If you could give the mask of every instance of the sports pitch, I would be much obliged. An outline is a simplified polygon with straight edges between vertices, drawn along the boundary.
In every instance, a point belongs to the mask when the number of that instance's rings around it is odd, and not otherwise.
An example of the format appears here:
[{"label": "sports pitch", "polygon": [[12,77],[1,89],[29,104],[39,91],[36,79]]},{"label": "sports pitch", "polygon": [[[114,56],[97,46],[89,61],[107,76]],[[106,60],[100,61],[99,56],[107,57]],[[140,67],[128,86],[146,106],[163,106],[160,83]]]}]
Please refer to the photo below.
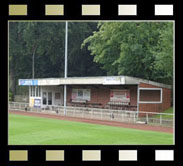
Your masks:
[{"label": "sports pitch", "polygon": [[21,115],[9,114],[9,134],[8,139],[9,145],[173,145],[173,134],[158,132],[141,130],[125,128],[94,124],[61,120],[45,118],[26,116]]}]

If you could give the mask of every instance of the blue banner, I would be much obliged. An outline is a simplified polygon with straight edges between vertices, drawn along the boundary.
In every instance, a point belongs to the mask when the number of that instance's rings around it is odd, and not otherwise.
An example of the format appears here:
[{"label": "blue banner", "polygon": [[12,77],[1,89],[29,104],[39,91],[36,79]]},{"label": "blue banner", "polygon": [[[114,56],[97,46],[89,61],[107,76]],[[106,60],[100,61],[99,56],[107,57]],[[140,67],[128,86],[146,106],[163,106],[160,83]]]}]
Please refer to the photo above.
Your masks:
[{"label": "blue banner", "polygon": [[37,86],[38,84],[38,80],[34,80],[30,79],[32,80],[24,79],[26,80],[20,79],[19,81],[19,85],[24,86]]}]

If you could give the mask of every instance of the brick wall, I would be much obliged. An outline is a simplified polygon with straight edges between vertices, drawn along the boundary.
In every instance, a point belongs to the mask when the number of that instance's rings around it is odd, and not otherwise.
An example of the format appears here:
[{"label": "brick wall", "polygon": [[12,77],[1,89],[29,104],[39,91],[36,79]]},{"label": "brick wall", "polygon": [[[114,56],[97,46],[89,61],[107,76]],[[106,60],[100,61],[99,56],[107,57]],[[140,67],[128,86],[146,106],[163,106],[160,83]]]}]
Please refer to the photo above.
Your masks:
[{"label": "brick wall", "polygon": [[[91,89],[91,100],[87,102],[89,103],[101,103],[103,108],[105,107],[110,100],[110,89],[119,89],[123,89],[123,86],[119,87],[121,86],[97,86],[93,87],[93,86],[88,87],[82,86],[71,86],[67,88],[67,101],[69,105],[71,102],[72,87],[73,88],[80,89],[78,88],[85,89]],[[139,106],[139,111],[152,112],[161,112],[164,110],[168,109],[171,105],[171,90],[166,88],[162,88],[163,97],[162,102],[162,103],[140,103]],[[130,105],[135,106],[137,106],[137,86],[135,85],[127,85],[129,86],[125,86],[130,89]],[[141,83],[140,82],[139,87],[148,88],[159,88],[159,87],[147,84]],[[155,100],[159,99],[159,96],[156,96],[160,93],[153,93]],[[147,96],[140,96],[144,99],[151,99],[152,97],[151,98]]]},{"label": "brick wall", "polygon": [[[163,88],[162,89],[163,96],[162,101],[162,103],[140,103],[139,106],[139,111],[152,112],[161,112],[167,109],[171,106],[171,89]],[[161,88],[159,87],[143,83],[141,83],[140,82],[139,87],[148,88]],[[148,99],[148,97],[144,96],[143,95],[143,99]],[[155,98],[158,98],[156,95]]]},{"label": "brick wall", "polygon": [[[101,103],[103,108],[104,107],[105,107],[110,100],[110,89],[118,89],[123,89],[123,86],[121,86],[121,88],[118,86],[119,87],[113,86],[101,86],[95,87],[95,88],[91,86],[90,88],[87,87],[87,89],[92,89],[91,90],[91,100],[87,102],[90,103]],[[130,105],[137,106],[137,86],[127,86],[130,90]],[[69,86],[71,87],[67,88],[67,99],[68,103],[71,103],[71,100],[72,88],[80,89],[78,88],[84,89],[85,87],[83,86],[76,87],[74,86]]]}]

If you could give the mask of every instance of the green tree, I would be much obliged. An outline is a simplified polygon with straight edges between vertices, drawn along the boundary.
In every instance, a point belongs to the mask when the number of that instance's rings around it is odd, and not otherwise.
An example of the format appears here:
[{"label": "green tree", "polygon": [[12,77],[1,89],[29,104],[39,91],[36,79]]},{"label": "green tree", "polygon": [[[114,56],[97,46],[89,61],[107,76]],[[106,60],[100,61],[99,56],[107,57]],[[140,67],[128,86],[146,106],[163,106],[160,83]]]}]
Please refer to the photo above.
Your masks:
[{"label": "green tree", "polygon": [[160,36],[159,38],[157,47],[154,50],[154,54],[156,55],[155,68],[157,72],[156,77],[157,80],[168,84],[172,85],[173,81],[173,45],[173,23],[168,23],[166,27],[160,31]]},{"label": "green tree", "polygon": [[[92,32],[94,33],[83,41],[82,47],[83,49],[85,45],[94,57],[94,61],[101,64],[103,69],[107,71],[108,75],[126,75],[148,79],[153,80],[160,80],[158,74],[160,71],[161,62],[163,62],[163,56],[165,59],[165,51],[167,46],[169,49],[173,49],[168,45],[172,45],[171,41],[166,40],[166,42],[162,43],[161,42],[166,35],[172,38],[172,33],[168,32],[172,30],[172,23],[160,22],[107,22],[103,23],[98,23],[98,31]],[[171,63],[170,63],[162,69],[165,73],[161,76],[165,78],[165,74],[171,67]],[[169,55],[170,60],[172,56],[172,51],[169,51]],[[160,53],[162,58],[159,58]],[[169,27],[169,30],[166,28]],[[161,81],[163,82],[163,78]]]},{"label": "green tree", "polygon": [[[23,78],[32,78],[32,64],[33,54],[35,50],[35,64],[34,62],[35,70],[35,78],[62,77],[64,76],[64,62],[65,40],[65,22],[9,22],[9,58],[10,88],[13,94],[19,93],[23,89],[21,88],[19,92],[18,79]],[[69,33],[68,40],[68,76],[84,76],[101,75],[106,74],[100,68],[99,64],[93,62],[93,58],[87,49],[81,49],[81,44],[83,40],[87,37],[92,34],[93,30],[96,30],[97,26],[97,23],[77,22],[69,22],[69,26],[68,29]]]}]

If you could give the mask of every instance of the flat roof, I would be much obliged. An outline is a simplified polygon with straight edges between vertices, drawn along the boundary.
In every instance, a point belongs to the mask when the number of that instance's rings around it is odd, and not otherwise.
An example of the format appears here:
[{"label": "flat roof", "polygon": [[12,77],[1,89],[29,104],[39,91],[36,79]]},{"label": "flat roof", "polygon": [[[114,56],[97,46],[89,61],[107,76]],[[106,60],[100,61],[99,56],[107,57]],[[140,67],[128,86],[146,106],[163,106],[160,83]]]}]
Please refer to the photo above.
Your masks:
[{"label": "flat roof", "polygon": [[171,85],[164,84],[148,80],[135,77],[127,76],[98,76],[94,77],[76,77],[58,78],[46,78],[28,79],[19,79],[19,85],[22,86],[50,86],[67,85],[137,85],[141,83],[144,83],[160,87],[171,89]]}]

